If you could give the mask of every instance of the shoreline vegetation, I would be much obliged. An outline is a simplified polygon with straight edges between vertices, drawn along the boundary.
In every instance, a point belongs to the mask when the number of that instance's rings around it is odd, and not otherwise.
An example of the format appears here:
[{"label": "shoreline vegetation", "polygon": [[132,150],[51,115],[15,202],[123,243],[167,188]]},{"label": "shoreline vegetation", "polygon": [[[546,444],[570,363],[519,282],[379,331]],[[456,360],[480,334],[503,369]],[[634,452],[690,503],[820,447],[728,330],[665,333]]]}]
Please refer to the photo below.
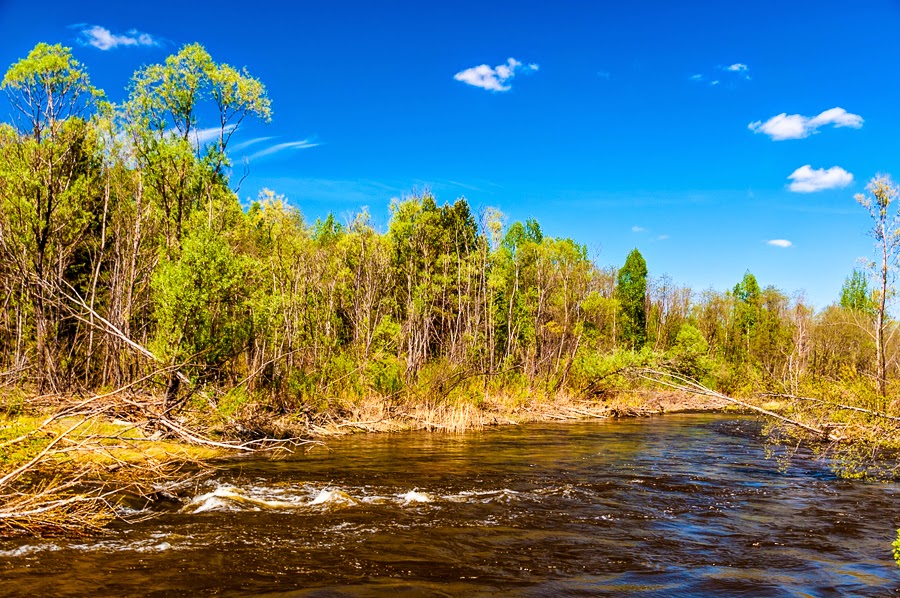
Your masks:
[{"label": "shoreline vegetation", "polygon": [[692,289],[652,273],[638,248],[619,266],[602,266],[576,240],[546,235],[537,221],[511,222],[493,207],[475,211],[465,197],[441,205],[428,190],[391,200],[387,229],[377,231],[365,209],[340,222],[332,215],[308,224],[298,204],[268,189],[242,202],[228,143],[246,118],[268,121],[273,114],[264,86],[245,70],[215,62],[200,44],[187,45],[165,61],[136,71],[122,103],[109,103],[66,47],[41,44],[7,71],[1,84],[15,116],[0,126],[0,534],[87,534],[122,514],[116,507],[167,499],[227,454],[300,449],[334,434],[412,429],[455,432],[495,425],[642,414],[710,404],[756,412],[767,418],[767,439],[793,445],[805,442],[829,457],[840,476],[895,478],[900,444],[899,327],[886,310],[897,265],[897,188],[887,176],[876,177],[858,202],[872,214],[878,262],[869,272],[851,271],[836,303],[816,312],[800,295],[761,285],[749,271],[728,291]]},{"label": "shoreline vegetation", "polygon": [[[586,401],[563,395],[525,402],[500,396],[477,405],[467,402],[435,404],[388,405],[382,398],[370,398],[339,411],[323,412],[312,419],[266,420],[269,430],[257,430],[257,440],[227,440],[228,436],[246,436],[248,426],[258,425],[258,415],[250,412],[228,420],[210,419],[208,414],[184,410],[176,423],[158,413],[163,400],[102,396],[84,400],[48,396],[23,399],[18,416],[0,417],[0,537],[93,534],[115,519],[130,520],[121,507],[130,505],[139,510],[153,501],[176,499],[179,491],[190,488],[214,471],[215,463],[253,453],[282,457],[346,434],[418,431],[457,434],[502,426],[541,422],[562,422],[646,416],[668,413],[722,411],[728,402],[674,391],[651,391],[645,389],[608,399]],[[122,412],[138,408],[146,419],[122,418]]]}]

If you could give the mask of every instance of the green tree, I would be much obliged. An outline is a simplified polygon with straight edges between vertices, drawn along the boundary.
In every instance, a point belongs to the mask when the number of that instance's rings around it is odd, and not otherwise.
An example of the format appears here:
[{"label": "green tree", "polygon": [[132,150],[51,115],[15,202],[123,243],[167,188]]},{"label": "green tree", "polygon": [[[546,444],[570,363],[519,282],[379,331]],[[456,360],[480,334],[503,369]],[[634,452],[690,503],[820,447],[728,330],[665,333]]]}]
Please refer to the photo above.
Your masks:
[{"label": "green tree", "polygon": [[709,345],[700,330],[696,327],[689,323],[684,323],[678,331],[674,344],[667,353],[672,366],[677,372],[686,376],[698,379],[708,372],[710,365],[708,357],[709,351]]},{"label": "green tree", "polygon": [[732,293],[735,300],[734,307],[734,317],[733,321],[736,328],[733,337],[735,342],[734,355],[740,359],[747,359],[750,355],[752,342],[757,324],[761,316],[761,290],[756,278],[752,273],[746,271],[741,281],[735,285]]},{"label": "green tree", "polygon": [[[150,65],[135,73],[130,86],[129,98],[124,107],[124,114],[133,139],[138,163],[153,191],[153,200],[159,207],[169,255],[179,246],[192,213],[205,204],[209,209],[214,194],[213,187],[227,184],[223,170],[228,163],[226,153],[228,141],[246,116],[255,116],[266,122],[271,118],[271,107],[263,85],[245,70],[239,71],[226,64],[217,64],[200,44],[188,44],[161,64]],[[209,100],[216,115],[216,126],[204,129],[200,125],[199,116],[209,111]]]},{"label": "green tree", "polygon": [[39,143],[46,133],[55,136],[61,123],[70,117],[84,117],[89,113],[92,103],[103,95],[101,91],[91,85],[87,73],[79,62],[73,58],[70,48],[40,42],[28,55],[11,66],[6,73],[0,86],[5,90],[17,114],[20,134],[29,135]]},{"label": "green tree", "polygon": [[646,262],[640,252],[635,248],[628,255],[624,265],[618,272],[616,291],[616,297],[619,301],[622,337],[632,349],[638,349],[643,347],[646,341],[646,316],[647,268]]},{"label": "green tree", "polygon": [[89,77],[80,64],[72,58],[70,49],[57,45],[38,44],[25,59],[20,60],[7,71],[0,86],[6,91],[18,117],[18,127],[0,126],[0,251],[30,303],[40,381],[59,388],[66,380],[56,372],[64,365],[59,353],[63,344],[72,344],[75,328],[61,329],[63,297],[81,283],[82,274],[93,270],[87,246],[95,241],[99,220],[106,215],[98,203],[95,185],[100,169],[98,140],[95,130],[84,118],[93,108],[92,102],[103,94],[90,85]]},{"label": "green tree", "polygon": [[842,286],[840,293],[839,305],[843,308],[852,311],[874,315],[875,310],[875,306],[865,273],[858,269],[854,269],[850,276],[846,278]]}]

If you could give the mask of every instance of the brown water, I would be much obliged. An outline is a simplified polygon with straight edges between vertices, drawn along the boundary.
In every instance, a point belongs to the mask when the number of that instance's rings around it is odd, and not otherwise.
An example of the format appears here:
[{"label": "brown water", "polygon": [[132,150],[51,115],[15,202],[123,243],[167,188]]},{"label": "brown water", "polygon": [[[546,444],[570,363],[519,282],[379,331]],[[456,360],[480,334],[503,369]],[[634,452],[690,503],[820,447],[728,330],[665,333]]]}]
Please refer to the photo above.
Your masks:
[{"label": "brown water", "polygon": [[0,596],[291,596],[458,595],[825,596],[900,594],[900,571],[890,558],[890,545],[900,524],[899,486],[836,480],[824,462],[799,454],[788,460],[766,459],[754,419],[712,415],[676,415],[623,421],[518,426],[457,436],[421,433],[357,436],[281,461],[257,459],[234,462],[180,501],[152,507],[161,515],[140,525],[120,525],[91,541],[25,540],[0,544]]}]

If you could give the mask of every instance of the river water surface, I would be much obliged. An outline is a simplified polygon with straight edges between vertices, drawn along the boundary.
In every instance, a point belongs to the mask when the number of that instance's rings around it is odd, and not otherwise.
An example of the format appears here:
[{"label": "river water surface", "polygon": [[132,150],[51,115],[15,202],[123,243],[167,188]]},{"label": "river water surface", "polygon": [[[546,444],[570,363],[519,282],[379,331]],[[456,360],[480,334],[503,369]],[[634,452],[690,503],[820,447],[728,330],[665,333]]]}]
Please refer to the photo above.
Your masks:
[{"label": "river water surface", "polygon": [[837,480],[823,462],[801,453],[788,459],[767,459],[755,419],[720,415],[671,415],[663,417],[612,421],[525,425],[456,436],[421,433],[353,436],[283,460],[254,459],[231,462],[181,500],[152,506],[159,516],[139,524],[117,524],[100,538],[88,540],[22,540],[0,543],[0,596],[289,596],[456,595],[823,596],[893,595],[900,592],[900,571],[891,559],[890,546],[900,522],[899,486]]}]

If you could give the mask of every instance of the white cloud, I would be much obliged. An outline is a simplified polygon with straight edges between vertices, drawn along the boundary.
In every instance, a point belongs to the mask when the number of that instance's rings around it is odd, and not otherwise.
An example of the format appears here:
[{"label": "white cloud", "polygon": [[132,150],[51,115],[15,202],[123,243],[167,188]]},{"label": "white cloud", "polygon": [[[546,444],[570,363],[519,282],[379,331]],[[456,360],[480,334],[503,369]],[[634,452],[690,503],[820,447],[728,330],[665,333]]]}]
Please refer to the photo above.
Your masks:
[{"label": "white cloud", "polygon": [[810,120],[811,125],[815,127],[832,124],[836,127],[842,127],[861,128],[863,123],[862,117],[858,115],[849,113],[842,108],[837,107],[824,111]]},{"label": "white cloud", "polygon": [[671,237],[667,234],[662,234],[657,237],[657,240],[663,241],[668,239]]},{"label": "white cloud", "polygon": [[743,77],[744,79],[749,80],[751,79],[749,71],[749,67],[745,64],[741,63],[736,63],[724,68],[724,70],[730,72],[735,73]]},{"label": "white cloud", "polygon": [[526,65],[513,58],[509,58],[506,63],[493,68],[484,64],[461,71],[455,75],[454,79],[476,87],[492,91],[508,91],[512,87],[506,83],[513,78],[517,69],[528,71],[539,71],[539,65],[533,63]]},{"label": "white cloud", "polygon": [[788,178],[792,180],[788,188],[793,192],[802,193],[811,193],[836,188],[844,188],[853,181],[853,175],[842,168],[837,166],[826,169],[813,169],[807,164],[795,170]]},{"label": "white cloud", "polygon": [[[218,139],[221,131],[221,127],[213,127],[209,128],[195,130],[191,132],[191,138],[195,145],[201,146],[211,141]],[[233,125],[226,125],[224,131],[226,138],[237,126],[232,124]]]},{"label": "white cloud", "polygon": [[719,85],[720,81],[718,80],[713,80],[710,84],[710,85],[715,86]]},{"label": "white cloud", "polygon": [[83,45],[89,45],[104,51],[121,46],[158,46],[159,42],[149,34],[141,32],[135,29],[130,30],[124,34],[115,34],[100,25],[95,25],[82,30],[79,40]]},{"label": "white cloud", "polygon": [[786,248],[792,246],[792,242],[788,240],[784,239],[774,239],[766,242],[769,245],[778,247],[782,248]]},{"label": "white cloud", "polygon": [[315,147],[319,145],[318,143],[313,143],[308,140],[300,140],[302,141],[287,142],[274,145],[255,153],[248,157],[248,160],[253,160],[279,152],[290,149],[305,149]]},{"label": "white cloud", "polygon": [[638,226],[632,226],[631,230],[633,231],[631,232],[639,233],[646,232],[646,229],[642,227]]},{"label": "white cloud", "polygon": [[689,77],[690,80],[695,81],[703,81],[705,77],[701,74],[694,74]]},{"label": "white cloud", "polygon": [[862,117],[848,112],[842,108],[837,107],[825,111],[814,117],[808,117],[797,114],[790,115],[782,113],[771,118],[764,122],[756,121],[749,124],[748,128],[756,133],[763,133],[769,136],[773,140],[802,139],[816,132],[818,128],[828,125],[839,127],[861,128],[864,121]]},{"label": "white cloud", "polygon": [[243,142],[242,142],[228,148],[232,151],[236,152],[255,144],[272,139],[274,137],[268,136],[254,138]]}]

